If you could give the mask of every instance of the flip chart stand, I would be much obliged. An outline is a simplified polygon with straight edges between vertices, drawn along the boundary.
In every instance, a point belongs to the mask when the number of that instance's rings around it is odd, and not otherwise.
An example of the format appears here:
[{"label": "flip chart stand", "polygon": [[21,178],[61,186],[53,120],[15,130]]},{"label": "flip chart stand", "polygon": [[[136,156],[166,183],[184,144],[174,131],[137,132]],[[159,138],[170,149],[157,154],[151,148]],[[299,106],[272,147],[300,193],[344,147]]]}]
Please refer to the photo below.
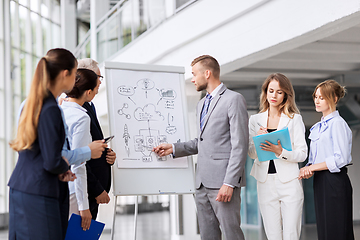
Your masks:
[{"label": "flip chart stand", "polygon": [[136,195],[135,207],[134,220],[134,240],[136,240],[137,225],[138,209],[138,195]]},{"label": "flip chart stand", "polygon": [[[138,199],[139,195],[136,195],[135,207],[134,218],[134,240],[136,240],[137,232],[137,226],[138,208]],[[114,212],[113,217],[113,222],[111,232],[111,240],[114,240],[114,238],[115,224],[116,214],[117,196],[115,196]],[[193,195],[193,199],[195,204],[195,208],[196,214],[197,216],[197,209],[196,205],[195,194],[191,194]]]},{"label": "flip chart stand", "polygon": [[[138,195],[136,195],[135,198],[136,201],[135,201],[134,224],[134,240],[136,240],[137,229],[137,225],[138,209]],[[117,200],[117,196],[115,196],[114,212],[113,217],[113,222],[111,232],[111,240],[115,239],[114,238],[115,225],[116,213]]]}]

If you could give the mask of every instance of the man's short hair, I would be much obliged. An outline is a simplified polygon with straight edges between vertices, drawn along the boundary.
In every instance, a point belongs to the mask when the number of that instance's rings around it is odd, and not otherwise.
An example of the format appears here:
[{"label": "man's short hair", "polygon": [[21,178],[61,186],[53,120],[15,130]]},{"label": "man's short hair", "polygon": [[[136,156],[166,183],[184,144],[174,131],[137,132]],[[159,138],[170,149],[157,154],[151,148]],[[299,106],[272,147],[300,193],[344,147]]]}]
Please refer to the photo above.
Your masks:
[{"label": "man's short hair", "polygon": [[197,63],[200,63],[205,69],[206,70],[210,70],[215,78],[218,79],[219,79],[220,75],[220,67],[218,61],[213,57],[209,55],[203,55],[196,58],[192,61],[191,66],[193,66]]},{"label": "man's short hair", "polygon": [[83,68],[91,70],[95,72],[99,69],[98,64],[99,63],[94,60],[90,58],[86,58],[78,60],[78,69],[81,68]]}]

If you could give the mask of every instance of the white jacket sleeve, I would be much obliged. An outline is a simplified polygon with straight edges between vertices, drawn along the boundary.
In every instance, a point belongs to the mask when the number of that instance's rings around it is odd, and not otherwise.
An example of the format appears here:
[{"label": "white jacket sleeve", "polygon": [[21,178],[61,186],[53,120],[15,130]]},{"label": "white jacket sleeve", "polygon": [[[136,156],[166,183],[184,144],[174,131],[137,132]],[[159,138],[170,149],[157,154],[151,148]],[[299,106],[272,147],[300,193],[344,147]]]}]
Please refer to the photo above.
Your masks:
[{"label": "white jacket sleeve", "polygon": [[305,128],[301,115],[297,114],[296,113],[293,119],[292,118],[293,124],[292,129],[288,129],[293,132],[291,142],[292,140],[292,151],[288,151],[285,149],[283,149],[281,154],[278,158],[285,161],[296,162],[302,162],[306,160],[307,156],[308,149],[305,138]]},{"label": "white jacket sleeve", "polygon": [[89,209],[88,197],[87,188],[87,176],[85,162],[77,166],[72,165],[71,168],[72,172],[75,173],[76,177],[78,177],[74,180],[75,188],[75,192],[78,205],[78,210],[80,211]]},{"label": "white jacket sleeve", "polygon": [[[87,190],[87,180],[86,165],[85,167],[86,161],[78,165],[72,165],[71,169],[76,175],[77,179],[74,180],[76,198],[77,200],[79,211],[85,210],[89,209],[88,195]],[[91,138],[90,131],[90,117],[86,116],[79,119],[76,125],[74,125],[74,132],[72,136],[72,144],[71,148],[74,149],[88,145]]]},{"label": "white jacket sleeve", "polygon": [[255,117],[253,116],[251,116],[249,120],[249,143],[248,156],[249,154],[250,158],[255,159],[257,158],[257,155],[253,139],[253,137],[257,135],[256,130],[256,126],[255,128],[256,122]]}]

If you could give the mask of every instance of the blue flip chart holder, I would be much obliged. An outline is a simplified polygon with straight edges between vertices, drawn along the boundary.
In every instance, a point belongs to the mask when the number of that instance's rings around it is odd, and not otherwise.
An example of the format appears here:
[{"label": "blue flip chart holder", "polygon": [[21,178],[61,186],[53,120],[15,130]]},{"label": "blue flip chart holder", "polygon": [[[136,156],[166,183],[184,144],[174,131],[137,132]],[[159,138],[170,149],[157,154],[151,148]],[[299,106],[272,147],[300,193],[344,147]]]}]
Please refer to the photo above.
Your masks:
[{"label": "blue flip chart holder", "polygon": [[265,143],[265,141],[269,141],[273,144],[277,145],[277,142],[279,139],[283,148],[289,151],[292,151],[291,139],[290,138],[289,131],[287,127],[284,128],[270,133],[269,133],[253,137],[253,139],[255,147],[259,161],[266,161],[270,160],[275,159],[277,158],[275,154],[275,153],[269,151],[265,151],[261,149],[260,145],[261,143]]},{"label": "blue flip chart holder", "polygon": [[89,230],[84,231],[81,226],[81,216],[78,215],[73,213],[68,223],[68,226],[65,240],[77,240],[81,239],[92,240],[97,240],[99,239],[104,228],[105,224],[94,220],[91,220],[91,224]]}]

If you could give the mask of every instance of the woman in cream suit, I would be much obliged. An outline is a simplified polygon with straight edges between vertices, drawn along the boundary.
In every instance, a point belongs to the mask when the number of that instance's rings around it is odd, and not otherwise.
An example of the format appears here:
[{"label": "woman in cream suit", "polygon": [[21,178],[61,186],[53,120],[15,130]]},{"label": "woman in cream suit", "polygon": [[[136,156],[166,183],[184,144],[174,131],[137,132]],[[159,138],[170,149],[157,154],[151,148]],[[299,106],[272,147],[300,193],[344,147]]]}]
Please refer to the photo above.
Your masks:
[{"label": "woman in cream suit", "polygon": [[[260,212],[262,216],[265,230],[268,240],[296,240],[300,239],[302,209],[304,196],[301,182],[298,178],[299,174],[299,170],[298,163],[304,161],[307,156],[307,145],[305,139],[305,128],[300,114],[295,103],[295,94],[289,79],[281,73],[275,73],[268,76],[263,84],[260,99],[260,113],[251,116],[249,122],[249,156],[255,160],[250,174],[257,180],[257,189]],[[277,157],[273,160],[261,162],[258,160],[254,144],[252,137],[284,128],[288,126],[292,145],[292,151],[288,151],[282,148],[280,140],[277,144],[273,144],[267,141],[261,144],[262,150],[274,152]]]}]

